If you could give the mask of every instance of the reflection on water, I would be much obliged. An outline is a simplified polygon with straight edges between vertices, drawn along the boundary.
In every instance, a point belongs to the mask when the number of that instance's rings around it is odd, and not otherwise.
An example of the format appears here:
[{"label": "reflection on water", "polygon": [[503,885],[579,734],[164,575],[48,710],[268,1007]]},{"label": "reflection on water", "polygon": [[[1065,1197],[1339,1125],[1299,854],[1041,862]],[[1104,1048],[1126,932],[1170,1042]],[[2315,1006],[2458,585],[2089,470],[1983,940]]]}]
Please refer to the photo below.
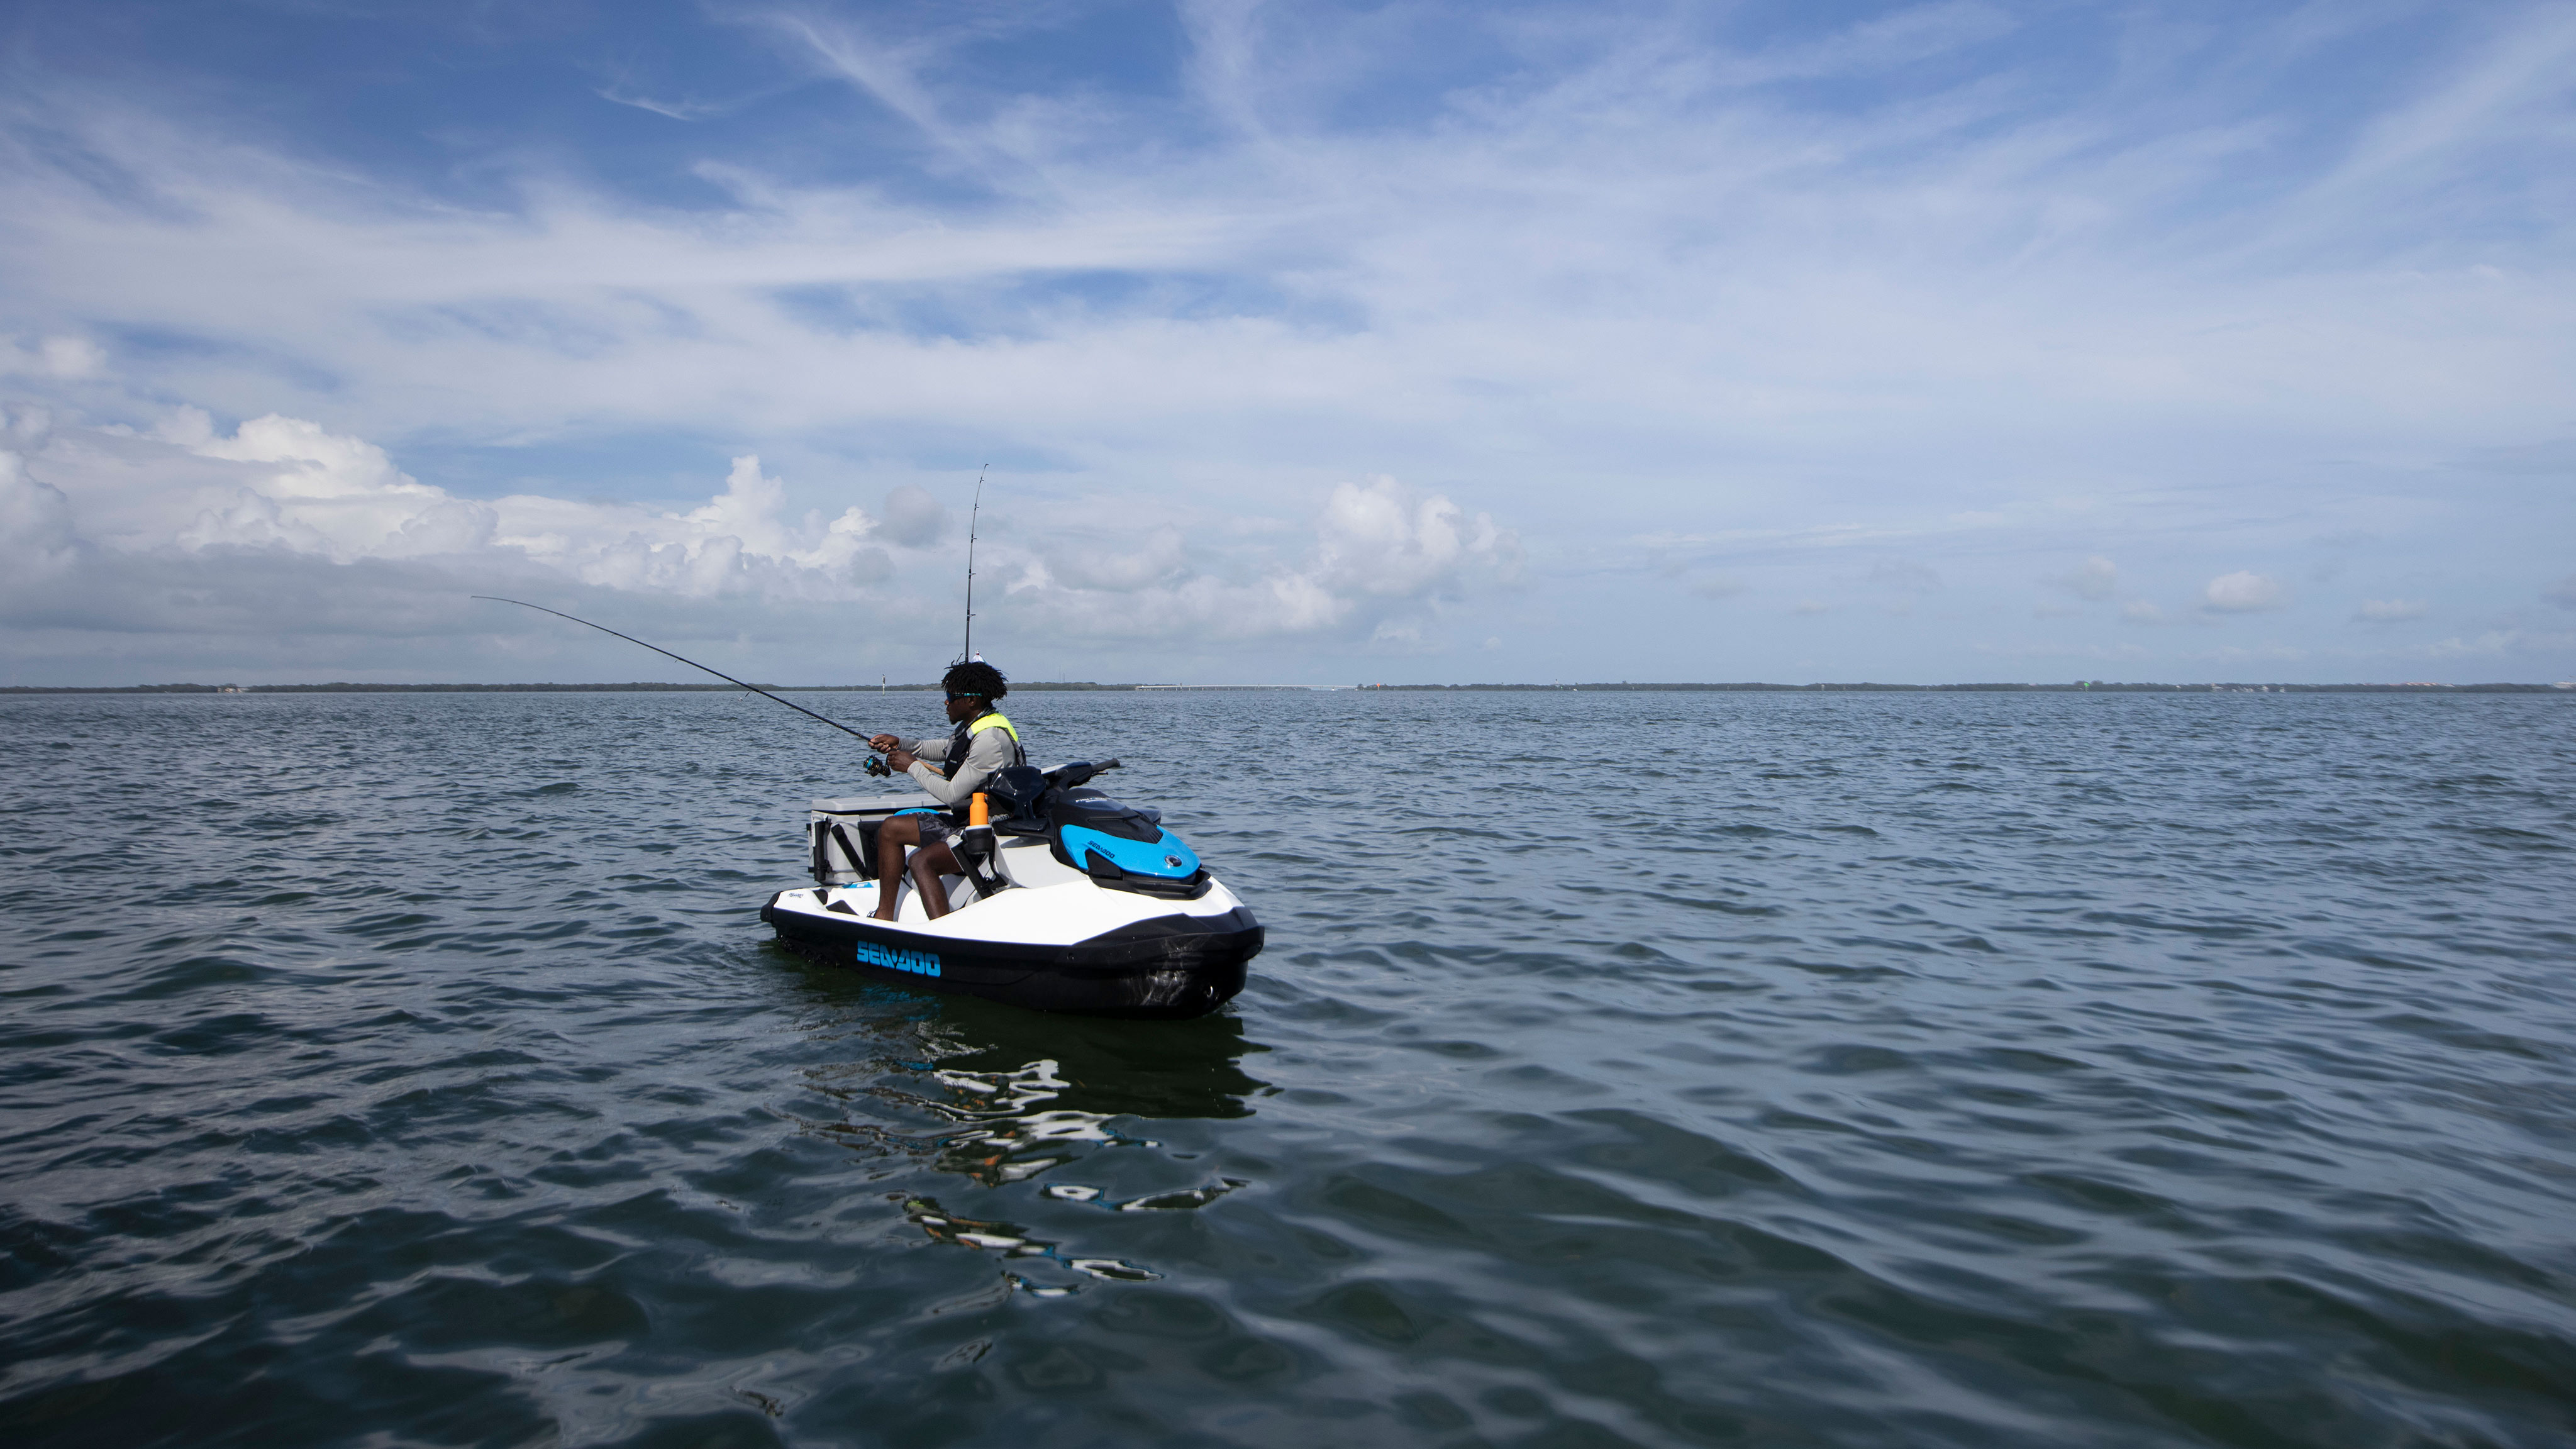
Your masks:
[{"label": "reflection on water", "polygon": [[1156,1271],[1115,1258],[1064,1253],[1060,1243],[1032,1237],[1022,1226],[1004,1221],[965,1218],[949,1212],[934,1199],[924,1197],[905,1201],[906,1216],[934,1241],[998,1253],[1018,1263],[1020,1271],[1005,1270],[1004,1276],[1013,1287],[1040,1297],[1062,1297],[1077,1291],[1074,1284],[1029,1275],[1038,1265],[1025,1260],[1034,1260],[1097,1280],[1133,1282],[1150,1281],[1164,1276]]},{"label": "reflection on water", "polygon": [[[986,1190],[1024,1182],[1108,1150],[1159,1150],[1163,1143],[1135,1129],[1151,1119],[1250,1117],[1252,1098],[1270,1088],[1241,1069],[1243,1055],[1268,1049],[1244,1040],[1241,1020],[1228,1016],[1183,1023],[1135,1023],[1047,1017],[959,997],[933,1001],[848,977],[814,982],[827,1009],[810,1030],[816,1039],[866,1048],[864,1056],[802,1068],[804,1081],[831,1110],[799,1119],[804,1130],[873,1157],[898,1158],[959,1176]],[[906,1218],[935,1242],[1000,1255],[1009,1287],[1042,1298],[1068,1296],[1088,1280],[1143,1282],[1162,1277],[1155,1269],[1116,1257],[1086,1253],[1013,1222],[969,1217],[950,1211],[931,1195],[900,1196]],[[1200,1184],[1121,1197],[1088,1183],[1059,1181],[1041,1187],[1043,1198],[1112,1212],[1191,1211],[1251,1184],[1243,1178],[1217,1177]],[[1041,1045],[1053,1055],[1013,1059]]]}]

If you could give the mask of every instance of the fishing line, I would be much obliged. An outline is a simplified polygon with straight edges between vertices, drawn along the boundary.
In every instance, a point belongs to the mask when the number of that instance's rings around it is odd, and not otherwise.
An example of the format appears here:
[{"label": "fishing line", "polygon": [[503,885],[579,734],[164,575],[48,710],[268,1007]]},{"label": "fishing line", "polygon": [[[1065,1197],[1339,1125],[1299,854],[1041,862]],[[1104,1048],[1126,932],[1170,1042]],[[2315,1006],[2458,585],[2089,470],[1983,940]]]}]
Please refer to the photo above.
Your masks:
[{"label": "fishing line", "polygon": [[702,664],[601,625],[561,612],[523,601],[495,596],[470,596],[479,600],[505,602],[547,613],[600,631],[660,654],[786,706],[865,742],[871,739],[856,730],[768,691]]}]

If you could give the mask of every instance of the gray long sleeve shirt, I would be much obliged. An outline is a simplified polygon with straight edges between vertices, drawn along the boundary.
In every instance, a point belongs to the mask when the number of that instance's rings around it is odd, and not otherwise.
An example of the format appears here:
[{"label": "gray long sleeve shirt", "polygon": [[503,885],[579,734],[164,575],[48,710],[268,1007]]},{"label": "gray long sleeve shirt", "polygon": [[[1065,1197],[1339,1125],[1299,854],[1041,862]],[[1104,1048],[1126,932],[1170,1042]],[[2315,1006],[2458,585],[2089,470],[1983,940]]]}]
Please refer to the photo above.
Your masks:
[{"label": "gray long sleeve shirt", "polygon": [[998,725],[976,732],[970,739],[964,761],[958,766],[953,779],[942,777],[941,771],[928,761],[945,761],[952,740],[947,736],[902,739],[900,747],[918,757],[906,773],[942,805],[962,804],[995,773],[1015,762],[1012,734]]}]

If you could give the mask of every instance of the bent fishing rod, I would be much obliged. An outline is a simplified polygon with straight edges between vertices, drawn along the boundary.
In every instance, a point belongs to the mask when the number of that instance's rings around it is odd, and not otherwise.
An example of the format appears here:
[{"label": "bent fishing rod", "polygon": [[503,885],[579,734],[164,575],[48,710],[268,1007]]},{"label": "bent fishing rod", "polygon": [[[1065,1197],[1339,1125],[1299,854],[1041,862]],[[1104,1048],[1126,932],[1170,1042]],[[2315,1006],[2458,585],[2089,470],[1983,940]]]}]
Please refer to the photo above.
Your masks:
[{"label": "bent fishing rod", "polygon": [[[665,656],[795,710],[874,746],[870,737],[819,713],[715,669],[601,625],[558,611],[523,601],[496,596],[470,596],[479,600],[512,603],[595,629]],[[874,774],[880,762],[872,757],[870,764]]]}]

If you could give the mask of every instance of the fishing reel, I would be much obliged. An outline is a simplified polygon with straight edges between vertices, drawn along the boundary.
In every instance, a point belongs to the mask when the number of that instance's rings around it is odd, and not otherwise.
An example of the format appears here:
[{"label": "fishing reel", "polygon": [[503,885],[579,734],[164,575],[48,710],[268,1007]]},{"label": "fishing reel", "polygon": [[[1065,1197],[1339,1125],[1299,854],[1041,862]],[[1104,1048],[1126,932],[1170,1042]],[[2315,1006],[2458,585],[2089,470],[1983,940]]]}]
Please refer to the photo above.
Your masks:
[{"label": "fishing reel", "polygon": [[893,772],[884,759],[880,756],[871,754],[865,764],[866,773],[872,777],[889,777]]}]

